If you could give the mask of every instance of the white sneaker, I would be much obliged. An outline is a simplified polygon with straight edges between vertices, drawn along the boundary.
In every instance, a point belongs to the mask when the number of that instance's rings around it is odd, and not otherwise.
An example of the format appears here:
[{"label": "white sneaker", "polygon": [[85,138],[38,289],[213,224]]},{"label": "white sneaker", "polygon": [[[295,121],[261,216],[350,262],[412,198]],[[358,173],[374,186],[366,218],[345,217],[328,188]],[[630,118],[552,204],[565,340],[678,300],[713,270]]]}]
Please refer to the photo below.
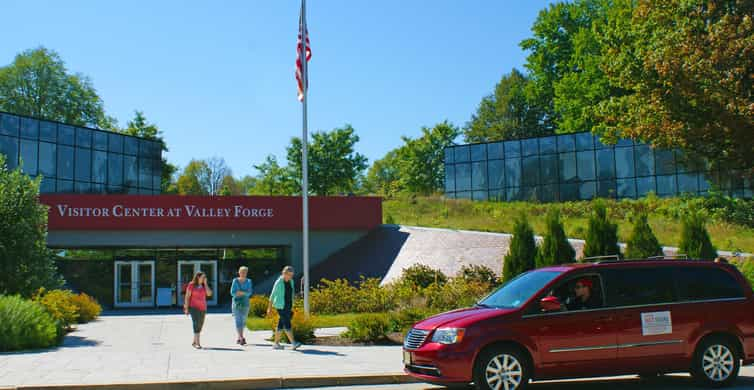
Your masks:
[{"label": "white sneaker", "polygon": [[302,344],[299,342],[295,342],[292,346],[292,350],[295,350],[299,348]]},{"label": "white sneaker", "polygon": [[278,344],[274,344],[272,348],[275,350],[282,350],[285,348],[282,345]]}]

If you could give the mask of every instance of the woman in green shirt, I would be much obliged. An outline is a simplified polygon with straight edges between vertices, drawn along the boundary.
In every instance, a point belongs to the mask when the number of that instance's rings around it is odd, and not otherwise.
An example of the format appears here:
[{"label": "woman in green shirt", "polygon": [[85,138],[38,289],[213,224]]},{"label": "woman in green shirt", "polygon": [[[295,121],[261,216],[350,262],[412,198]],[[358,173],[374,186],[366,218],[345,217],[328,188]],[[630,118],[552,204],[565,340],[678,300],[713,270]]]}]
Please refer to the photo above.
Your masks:
[{"label": "woman in green shirt", "polygon": [[279,350],[284,348],[279,343],[281,330],[285,332],[292,345],[292,349],[296,350],[301,344],[294,340],[291,323],[293,299],[295,291],[293,278],[294,272],[293,267],[287,265],[283,270],[281,275],[274,284],[270,297],[267,311],[268,317],[271,313],[271,309],[274,307],[279,315],[279,319],[275,333],[273,349]]}]

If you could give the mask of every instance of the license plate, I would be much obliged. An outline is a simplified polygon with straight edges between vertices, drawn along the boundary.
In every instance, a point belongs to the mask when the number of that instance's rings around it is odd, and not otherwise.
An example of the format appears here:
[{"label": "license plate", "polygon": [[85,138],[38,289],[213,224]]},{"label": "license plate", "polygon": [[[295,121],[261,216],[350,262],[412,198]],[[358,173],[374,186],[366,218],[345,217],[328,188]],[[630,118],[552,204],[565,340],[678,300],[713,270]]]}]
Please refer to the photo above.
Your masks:
[{"label": "license plate", "polygon": [[411,352],[405,351],[403,351],[403,361],[404,365],[408,365],[412,364],[412,356]]}]

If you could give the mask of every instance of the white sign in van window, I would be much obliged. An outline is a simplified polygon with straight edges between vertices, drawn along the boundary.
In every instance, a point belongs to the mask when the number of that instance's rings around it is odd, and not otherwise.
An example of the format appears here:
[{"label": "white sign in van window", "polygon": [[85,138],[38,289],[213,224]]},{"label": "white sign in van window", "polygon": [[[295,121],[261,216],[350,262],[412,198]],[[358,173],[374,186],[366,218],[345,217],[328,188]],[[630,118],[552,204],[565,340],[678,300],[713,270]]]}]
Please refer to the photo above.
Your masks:
[{"label": "white sign in van window", "polygon": [[647,336],[665,334],[672,334],[672,323],[670,311],[662,311],[660,312],[655,312],[641,313],[642,331],[642,336]]}]

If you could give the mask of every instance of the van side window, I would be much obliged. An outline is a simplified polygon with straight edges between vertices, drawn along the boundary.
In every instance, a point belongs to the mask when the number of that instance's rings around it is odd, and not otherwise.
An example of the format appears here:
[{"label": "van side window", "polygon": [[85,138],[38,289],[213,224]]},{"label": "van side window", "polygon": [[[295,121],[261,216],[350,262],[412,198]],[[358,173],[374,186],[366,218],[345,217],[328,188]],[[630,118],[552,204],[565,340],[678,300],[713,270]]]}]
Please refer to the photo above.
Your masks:
[{"label": "van side window", "polygon": [[676,270],[676,281],[680,298],[683,301],[719,299],[745,297],[740,285],[732,275],[722,269],[703,267],[684,267]]},{"label": "van side window", "polygon": [[606,278],[607,304],[612,307],[659,304],[676,301],[671,269],[667,268],[626,268],[624,269],[611,269],[605,271]]}]

